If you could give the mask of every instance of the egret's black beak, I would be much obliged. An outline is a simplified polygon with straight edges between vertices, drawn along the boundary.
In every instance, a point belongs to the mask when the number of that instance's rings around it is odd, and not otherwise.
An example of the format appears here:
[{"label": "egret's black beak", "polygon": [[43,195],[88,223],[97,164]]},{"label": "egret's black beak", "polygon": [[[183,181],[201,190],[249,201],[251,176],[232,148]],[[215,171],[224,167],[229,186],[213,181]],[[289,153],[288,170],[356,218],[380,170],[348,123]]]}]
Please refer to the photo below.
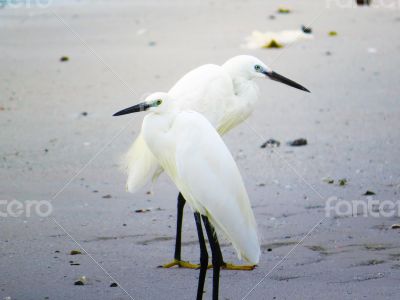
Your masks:
[{"label": "egret's black beak", "polygon": [[310,92],[308,89],[297,83],[277,73],[273,71],[269,72],[266,71],[262,73],[264,74],[270,78],[272,80],[277,81],[295,88],[308,92]]},{"label": "egret's black beak", "polygon": [[146,111],[149,107],[150,109],[151,105],[144,102],[142,103],[140,103],[128,108],[122,110],[117,112],[118,113],[113,114],[113,116],[118,116],[133,113],[137,112]]}]

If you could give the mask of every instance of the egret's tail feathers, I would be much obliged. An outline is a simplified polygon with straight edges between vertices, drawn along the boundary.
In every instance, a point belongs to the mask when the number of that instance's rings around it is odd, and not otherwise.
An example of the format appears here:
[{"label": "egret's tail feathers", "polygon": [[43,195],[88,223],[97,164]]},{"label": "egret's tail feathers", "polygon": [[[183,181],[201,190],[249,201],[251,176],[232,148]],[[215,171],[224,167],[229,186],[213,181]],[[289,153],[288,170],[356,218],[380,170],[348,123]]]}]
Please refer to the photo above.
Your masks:
[{"label": "egret's tail feathers", "polygon": [[225,235],[232,244],[236,251],[239,259],[243,259],[249,263],[254,264],[258,264],[261,252],[260,249],[260,245],[257,230],[257,226],[255,222],[254,217],[251,211],[247,211],[247,216],[244,218],[241,217],[242,215],[230,212],[226,217],[219,216],[218,220],[210,215],[210,218],[215,227]]},{"label": "egret's tail feathers", "polygon": [[249,232],[246,234],[246,238],[244,240],[245,244],[241,243],[241,245],[237,245],[237,250],[239,254],[239,258],[242,258],[251,264],[255,264],[254,265],[258,264],[260,257],[261,252],[260,250],[260,246],[258,238],[257,233],[254,229],[253,232]]},{"label": "egret's tail feathers", "polygon": [[158,163],[158,162],[149,149],[143,138],[141,132],[133,144],[124,157],[122,163],[123,169],[127,172],[128,176],[126,187],[127,191],[134,193],[151,181],[155,181],[162,172],[162,170]]}]

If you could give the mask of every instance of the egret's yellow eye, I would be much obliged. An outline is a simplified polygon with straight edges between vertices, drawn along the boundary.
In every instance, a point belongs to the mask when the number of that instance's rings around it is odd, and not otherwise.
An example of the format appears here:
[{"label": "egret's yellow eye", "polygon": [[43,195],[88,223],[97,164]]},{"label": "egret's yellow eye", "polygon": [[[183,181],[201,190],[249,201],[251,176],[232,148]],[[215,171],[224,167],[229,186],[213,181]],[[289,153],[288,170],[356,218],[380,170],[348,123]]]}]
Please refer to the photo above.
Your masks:
[{"label": "egret's yellow eye", "polygon": [[263,68],[259,65],[255,65],[254,69],[258,72],[260,72],[262,69]]},{"label": "egret's yellow eye", "polygon": [[158,106],[162,104],[162,100],[160,99],[156,101],[156,105]]}]

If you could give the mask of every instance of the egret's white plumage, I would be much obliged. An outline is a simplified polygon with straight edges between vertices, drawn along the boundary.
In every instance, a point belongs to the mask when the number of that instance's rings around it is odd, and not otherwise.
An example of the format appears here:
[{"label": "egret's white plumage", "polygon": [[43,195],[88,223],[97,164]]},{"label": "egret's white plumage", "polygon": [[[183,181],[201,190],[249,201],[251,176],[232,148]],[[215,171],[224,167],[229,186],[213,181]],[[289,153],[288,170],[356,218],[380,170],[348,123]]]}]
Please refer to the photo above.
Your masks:
[{"label": "egret's white plumage", "polygon": [[[182,77],[170,90],[168,94],[173,100],[172,107],[181,110],[192,110],[204,115],[220,134],[224,134],[247,118],[251,113],[258,98],[258,87],[254,79],[258,77],[265,77],[264,73],[255,70],[254,66],[260,66],[264,72],[273,72],[262,62],[253,56],[241,55],[232,58],[221,66],[217,65],[209,64],[201,66],[191,71]],[[143,140],[141,132],[125,157],[124,164],[128,174],[127,186],[127,190],[133,193],[143,186],[152,179],[156,179],[162,171],[156,159],[152,155]]]},{"label": "egret's white plumage", "polygon": [[158,99],[162,99],[162,104],[149,110],[155,110],[145,117],[142,127],[142,135],[143,139],[156,160],[169,175],[193,210],[207,217],[213,226],[225,235],[235,248],[239,257],[244,259],[253,264],[259,263],[260,249],[255,220],[244,184],[234,159],[219,135],[207,119],[197,112],[191,111],[183,111],[173,108],[175,104],[166,93],[157,93],[148,97],[144,103],[153,103]]}]

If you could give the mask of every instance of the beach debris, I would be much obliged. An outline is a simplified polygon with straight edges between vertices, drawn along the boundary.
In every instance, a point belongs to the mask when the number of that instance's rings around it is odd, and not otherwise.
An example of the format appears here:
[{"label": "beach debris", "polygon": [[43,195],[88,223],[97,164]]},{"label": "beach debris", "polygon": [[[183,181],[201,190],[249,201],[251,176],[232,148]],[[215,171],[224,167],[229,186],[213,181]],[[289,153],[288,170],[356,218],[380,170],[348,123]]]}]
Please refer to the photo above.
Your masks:
[{"label": "beach debris", "polygon": [[328,177],[324,178],[323,179],[323,180],[325,183],[332,184],[334,183],[334,180]]},{"label": "beach debris", "polygon": [[148,46],[152,47],[155,46],[156,46],[156,42],[154,41],[150,41],[148,44]]},{"label": "beach debris", "polygon": [[278,13],[283,14],[289,14],[291,12],[289,8],[285,7],[279,7],[277,11]]},{"label": "beach debris", "polygon": [[335,31],[329,31],[328,34],[329,36],[333,37],[338,35],[339,34]]},{"label": "beach debris", "polygon": [[325,54],[327,56],[331,56],[332,54],[332,52],[330,51],[326,51]]},{"label": "beach debris", "polygon": [[46,153],[49,151],[46,147],[44,150],[45,154]]},{"label": "beach debris", "polygon": [[371,260],[365,261],[358,264],[355,266],[365,266],[376,265],[381,264],[385,262],[384,260],[372,259]]},{"label": "beach debris", "polygon": [[291,141],[289,141],[288,144],[290,146],[302,146],[307,145],[308,142],[307,141],[305,138],[301,138]]},{"label": "beach debris", "polygon": [[89,114],[85,111],[80,114],[83,116],[87,116]]},{"label": "beach debris", "polygon": [[81,263],[70,262],[70,265],[73,266],[79,266],[80,264]]},{"label": "beach debris", "polygon": [[269,43],[264,45],[262,48],[282,48],[283,46],[283,45],[278,43],[276,40],[272,39]]},{"label": "beach debris", "polygon": [[256,30],[251,33],[251,35],[245,38],[246,43],[240,47],[248,49],[273,48],[281,48],[298,41],[304,40],[308,40],[313,39],[313,34],[305,33],[301,30],[285,30],[277,32],[263,32]]},{"label": "beach debris", "polygon": [[87,280],[86,276],[81,276],[78,280],[74,282],[74,285],[81,286],[85,285],[86,283],[87,285]]},{"label": "beach debris", "polygon": [[269,19],[272,20],[276,19],[275,15],[271,15],[270,14]]},{"label": "beach debris", "polygon": [[103,199],[109,199],[113,197],[109,194],[102,196]]},{"label": "beach debris", "polygon": [[375,244],[371,243],[373,244],[364,244],[364,248],[367,250],[372,251],[380,251],[385,250],[391,247],[388,246],[383,244]]},{"label": "beach debris", "polygon": [[312,32],[312,28],[310,27],[308,27],[304,25],[302,25],[302,31],[306,34],[311,34]]},{"label": "beach debris", "polygon": [[356,0],[357,5],[361,6],[364,5],[369,5],[371,4],[371,0]]},{"label": "beach debris", "polygon": [[142,213],[149,212],[152,210],[150,208],[147,208],[143,209],[139,209],[135,210],[135,213]]},{"label": "beach debris", "polygon": [[341,178],[343,179],[339,179],[338,182],[339,186],[343,186],[347,185],[348,181],[346,178]]},{"label": "beach debris", "polygon": [[70,253],[70,255],[80,255],[83,253],[81,251],[77,250],[71,250]]},{"label": "beach debris", "polygon": [[67,56],[63,56],[60,58],[60,62],[65,62],[69,61],[69,57]]},{"label": "beach debris", "polygon": [[110,284],[110,287],[118,287],[118,284],[114,282]]},{"label": "beach debris", "polygon": [[137,30],[136,34],[138,35],[142,35],[146,33],[147,31],[147,29],[146,28],[142,28],[138,30]]},{"label": "beach debris", "polygon": [[368,196],[375,195],[375,192],[368,190],[362,195],[364,196]]},{"label": "beach debris", "polygon": [[307,248],[312,251],[317,252],[320,254],[325,255],[331,254],[330,253],[325,247],[318,245],[311,245],[309,246],[304,246]]},{"label": "beach debris", "polygon": [[273,139],[269,139],[260,146],[261,148],[272,147],[279,147],[281,143],[277,140]]},{"label": "beach debris", "polygon": [[400,224],[393,224],[392,226],[391,224],[391,229],[400,229]]}]

